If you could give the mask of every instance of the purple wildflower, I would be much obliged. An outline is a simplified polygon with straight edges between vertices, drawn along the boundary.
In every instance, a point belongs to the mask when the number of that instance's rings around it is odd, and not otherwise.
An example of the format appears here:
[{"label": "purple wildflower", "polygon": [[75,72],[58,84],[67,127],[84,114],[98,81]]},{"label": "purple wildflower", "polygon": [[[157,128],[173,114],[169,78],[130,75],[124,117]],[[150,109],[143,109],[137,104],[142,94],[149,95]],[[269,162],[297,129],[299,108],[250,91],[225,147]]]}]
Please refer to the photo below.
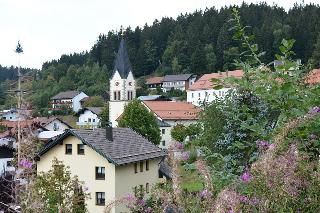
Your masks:
[{"label": "purple wildflower", "polygon": [[310,114],[316,114],[320,112],[320,107],[316,106],[316,107],[311,108],[309,111]]},{"label": "purple wildflower", "polygon": [[240,202],[245,203],[245,204],[249,203],[249,198],[246,196],[240,196]]},{"label": "purple wildflower", "polygon": [[270,150],[274,150],[276,148],[276,144],[270,144],[269,147]]},{"label": "purple wildflower", "polygon": [[251,205],[257,205],[258,203],[258,199],[257,198],[253,198],[249,201]]},{"label": "purple wildflower", "polygon": [[129,194],[125,196],[125,199],[129,202],[131,202],[135,200],[135,196],[131,194]]},{"label": "purple wildflower", "polygon": [[181,158],[183,161],[187,161],[189,158],[189,153],[187,152],[183,152]]},{"label": "purple wildflower", "polygon": [[184,144],[179,142],[177,142],[176,141],[175,146],[178,150],[183,150],[184,148]]},{"label": "purple wildflower", "polygon": [[145,200],[143,199],[139,199],[141,200],[138,200],[137,204],[140,206],[145,206],[146,204]]},{"label": "purple wildflower", "polygon": [[241,181],[244,182],[249,182],[251,177],[249,171],[245,171],[240,177]]},{"label": "purple wildflower", "polygon": [[261,149],[265,149],[269,148],[269,144],[270,145],[268,141],[260,140],[259,139],[256,143],[259,148]]},{"label": "purple wildflower", "polygon": [[199,196],[204,199],[209,198],[213,195],[212,194],[209,190],[206,189],[204,190],[200,192],[199,191]]},{"label": "purple wildflower", "polygon": [[21,166],[25,168],[29,168],[28,169],[32,168],[33,163],[32,162],[25,159],[24,159],[20,161],[19,164]]},{"label": "purple wildflower", "polygon": [[232,210],[228,210],[230,211],[227,213],[236,213]]},{"label": "purple wildflower", "polygon": [[147,207],[145,210],[146,213],[152,213],[153,211],[151,207]]}]

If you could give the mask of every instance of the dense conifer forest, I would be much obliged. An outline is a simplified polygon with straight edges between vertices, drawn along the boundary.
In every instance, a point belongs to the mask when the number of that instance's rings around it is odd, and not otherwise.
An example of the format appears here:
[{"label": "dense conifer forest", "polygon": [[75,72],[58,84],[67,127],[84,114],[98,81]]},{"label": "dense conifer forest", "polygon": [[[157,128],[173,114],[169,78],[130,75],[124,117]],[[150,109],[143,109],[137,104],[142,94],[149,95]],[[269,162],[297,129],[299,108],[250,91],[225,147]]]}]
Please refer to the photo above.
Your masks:
[{"label": "dense conifer forest", "polygon": [[[201,74],[236,69],[233,61],[238,58],[242,51],[241,44],[232,39],[233,34],[232,27],[230,22],[232,7],[226,7],[219,9],[213,7],[196,11],[190,14],[182,14],[175,19],[167,17],[154,21],[153,24],[134,28],[129,27],[120,31],[110,31],[106,34],[100,34],[95,44],[89,52],[76,53],[69,55],[62,55],[60,59],[44,63],[40,72],[34,73],[35,79],[28,88],[33,91],[29,98],[35,107],[45,108],[50,97],[60,91],[72,89],[84,90],[89,95],[102,95],[108,88],[108,80],[113,68],[113,64],[120,40],[123,35],[126,42],[135,76],[140,77],[150,75],[157,75],[187,73]],[[296,59],[301,59],[302,63],[307,64],[312,68],[320,66],[320,5],[295,5],[287,12],[282,7],[266,5],[266,3],[254,4],[243,4],[238,7],[243,24],[248,26],[247,30],[256,36],[255,40],[261,50],[266,51],[262,61],[267,64],[274,60],[273,56],[278,52],[278,47],[283,38],[292,38],[296,40],[294,50]],[[6,79],[12,79],[12,76],[6,77],[0,71],[0,82]],[[2,85],[2,90],[9,89]]]}]

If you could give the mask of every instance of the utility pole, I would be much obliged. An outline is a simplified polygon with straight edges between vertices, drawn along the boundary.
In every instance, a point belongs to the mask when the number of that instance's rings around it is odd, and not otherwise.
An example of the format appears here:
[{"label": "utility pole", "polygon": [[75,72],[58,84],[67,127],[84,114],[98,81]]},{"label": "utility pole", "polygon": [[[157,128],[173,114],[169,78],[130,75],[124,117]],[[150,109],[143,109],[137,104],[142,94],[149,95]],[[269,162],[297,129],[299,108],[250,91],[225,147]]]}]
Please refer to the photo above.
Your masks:
[{"label": "utility pole", "polygon": [[17,99],[17,107],[18,121],[17,126],[18,130],[17,143],[18,154],[17,159],[17,169],[18,171],[16,176],[15,187],[15,199],[17,205],[18,203],[19,198],[18,195],[18,182],[20,178],[20,172],[21,152],[21,127],[20,122],[21,114],[22,99],[21,80],[22,75],[21,75],[20,56],[23,52],[23,49],[20,43],[20,41],[19,40],[15,51],[18,55],[18,80]]}]

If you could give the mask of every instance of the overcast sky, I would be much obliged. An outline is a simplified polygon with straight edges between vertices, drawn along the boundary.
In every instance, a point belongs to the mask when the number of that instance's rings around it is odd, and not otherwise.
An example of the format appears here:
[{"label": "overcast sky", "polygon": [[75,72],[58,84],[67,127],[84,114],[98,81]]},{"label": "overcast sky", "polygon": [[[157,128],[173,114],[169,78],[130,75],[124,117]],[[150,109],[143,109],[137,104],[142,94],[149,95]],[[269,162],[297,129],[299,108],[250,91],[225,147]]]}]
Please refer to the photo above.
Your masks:
[{"label": "overcast sky", "polygon": [[[18,40],[20,40],[24,49],[24,53],[21,60],[22,67],[41,68],[43,62],[50,60],[59,58],[62,54],[67,54],[89,50],[96,41],[99,33],[106,33],[110,30],[119,30],[121,25],[125,28],[130,25],[133,28],[137,26],[142,26],[146,23],[151,24],[154,19],[160,19],[165,16],[176,18],[179,14],[187,12],[192,12],[198,9],[203,9],[214,6],[218,8],[225,5],[241,4],[242,0],[0,0],[0,64],[4,66],[17,65],[17,57],[14,50]],[[302,0],[265,0],[270,4],[275,3],[288,9],[296,2],[302,2]],[[320,2],[320,0],[305,0],[305,3],[313,2],[314,3]],[[245,0],[245,2],[260,2],[255,0]]]}]

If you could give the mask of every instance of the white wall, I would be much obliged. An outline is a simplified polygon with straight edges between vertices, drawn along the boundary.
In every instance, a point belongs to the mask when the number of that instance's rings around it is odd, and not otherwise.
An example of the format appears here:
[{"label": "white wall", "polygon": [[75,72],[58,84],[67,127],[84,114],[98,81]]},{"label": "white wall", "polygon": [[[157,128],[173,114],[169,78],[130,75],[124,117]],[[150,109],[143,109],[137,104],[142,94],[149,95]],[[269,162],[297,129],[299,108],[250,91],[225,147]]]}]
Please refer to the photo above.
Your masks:
[{"label": "white wall", "polygon": [[[65,131],[65,130],[70,128],[68,126],[57,119],[54,120],[45,126],[45,128],[49,130],[49,131]],[[57,129],[55,130],[55,126],[56,124]]]},{"label": "white wall", "polygon": [[4,171],[8,172],[9,171],[14,171],[15,169],[14,167],[10,166],[8,168],[7,163],[9,161],[13,161],[13,158],[0,158],[0,175],[4,173]]},{"label": "white wall", "polygon": [[17,121],[18,119],[18,113],[16,112],[6,112],[8,113],[4,113],[2,116],[2,119],[10,121]]},{"label": "white wall", "polygon": [[227,94],[230,89],[231,88],[223,88],[219,90],[212,89],[208,90],[207,90],[187,91],[187,102],[191,103],[196,106],[200,106],[204,101],[208,103],[212,102],[216,98],[224,98]]},{"label": "white wall", "polygon": [[[161,148],[163,148],[168,149],[172,143],[171,131],[174,126],[178,124],[183,124],[181,125],[187,126],[191,124],[196,124],[197,122],[197,120],[163,120],[171,126],[165,128],[165,133],[163,136],[162,132],[160,133],[161,137],[161,142],[159,146]],[[162,145],[162,141],[165,140],[165,146]],[[160,127],[160,131],[162,131],[161,129],[165,127]]]},{"label": "white wall", "polygon": [[[80,114],[77,124],[79,126],[86,126],[88,125],[94,127],[98,127],[100,124],[100,120],[98,116],[99,115],[97,115],[89,110],[85,110],[84,113]],[[90,123],[89,121],[90,118]]]},{"label": "white wall", "polygon": [[77,112],[82,108],[80,100],[81,100],[86,97],[89,97],[83,92],[82,92],[76,96],[72,99],[73,101],[73,111],[76,112]]}]

